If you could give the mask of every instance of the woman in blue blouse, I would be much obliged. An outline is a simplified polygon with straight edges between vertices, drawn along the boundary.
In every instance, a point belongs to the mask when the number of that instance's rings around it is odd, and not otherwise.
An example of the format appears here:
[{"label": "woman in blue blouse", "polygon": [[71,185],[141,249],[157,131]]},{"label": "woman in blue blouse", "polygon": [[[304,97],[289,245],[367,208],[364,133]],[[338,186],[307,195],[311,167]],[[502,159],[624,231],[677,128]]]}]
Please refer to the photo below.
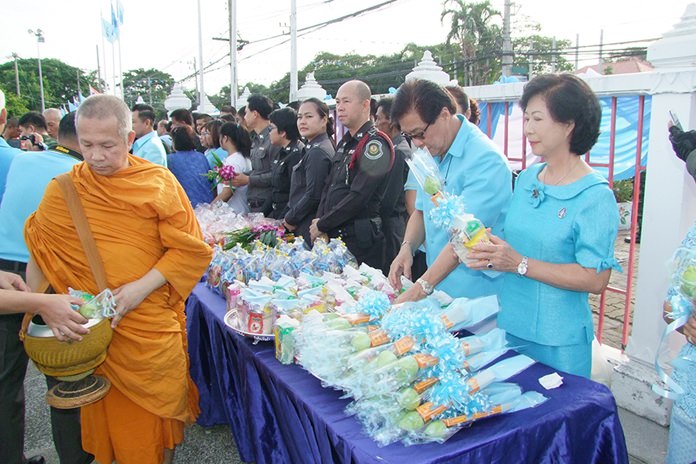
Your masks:
[{"label": "woman in blue blouse", "polygon": [[213,187],[206,177],[208,170],[208,163],[204,155],[196,150],[193,129],[185,125],[174,128],[171,133],[175,152],[167,155],[167,166],[177,179],[186,193],[194,208],[200,203],[211,203],[214,197]]},{"label": "woman in blue blouse", "polygon": [[597,141],[601,116],[599,102],[587,84],[572,74],[550,75],[537,76],[526,85],[520,103],[525,118],[524,131],[534,154],[544,158],[544,162],[526,169],[518,178],[504,229],[507,242],[492,236],[492,244],[475,246],[468,264],[473,269],[494,269],[506,273],[499,298],[501,307],[497,325],[507,331],[509,344],[519,351],[558,370],[588,377],[591,372],[591,350],[594,333],[588,293],[601,293],[608,284],[612,268],[619,267],[613,255],[619,220],[616,203],[607,181],[586,164],[582,157]]}]

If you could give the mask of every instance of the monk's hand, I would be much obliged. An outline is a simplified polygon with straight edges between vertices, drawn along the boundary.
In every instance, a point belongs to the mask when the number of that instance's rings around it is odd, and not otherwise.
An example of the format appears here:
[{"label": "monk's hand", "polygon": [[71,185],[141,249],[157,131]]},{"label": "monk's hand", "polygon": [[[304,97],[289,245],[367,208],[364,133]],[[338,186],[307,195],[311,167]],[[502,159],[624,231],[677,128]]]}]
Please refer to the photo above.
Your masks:
[{"label": "monk's hand", "polygon": [[153,268],[141,278],[135,281],[126,284],[113,291],[116,303],[116,314],[112,320],[111,328],[116,328],[121,319],[134,309],[139,306],[148,295],[163,285],[168,281],[157,269]]},{"label": "monk's hand", "polygon": [[0,289],[8,290],[31,291],[27,285],[19,275],[10,272],[0,271]]},{"label": "monk's hand", "polygon": [[69,295],[53,294],[35,294],[36,302],[36,312],[41,316],[43,320],[51,329],[58,340],[63,341],[68,341],[73,340],[78,341],[82,340],[82,335],[86,334],[90,331],[82,325],[88,322],[80,313],[72,308],[71,304],[79,305],[83,303],[81,299],[73,297]]}]

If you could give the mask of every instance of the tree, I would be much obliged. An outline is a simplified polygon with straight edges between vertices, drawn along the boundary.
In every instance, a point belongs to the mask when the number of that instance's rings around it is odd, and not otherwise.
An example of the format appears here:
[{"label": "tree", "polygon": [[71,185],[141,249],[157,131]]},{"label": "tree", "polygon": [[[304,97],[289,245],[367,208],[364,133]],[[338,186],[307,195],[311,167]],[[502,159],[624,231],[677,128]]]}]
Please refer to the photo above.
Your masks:
[{"label": "tree", "polygon": [[8,117],[19,117],[24,114],[30,111],[25,101],[22,97],[18,97],[13,91],[9,91],[2,85],[0,85],[0,89],[5,93],[5,107],[7,111]]},{"label": "tree", "polygon": [[570,40],[561,40],[555,41],[555,47],[553,38],[544,36],[537,34],[533,34],[528,36],[512,38],[514,55],[513,66],[526,69],[528,76],[551,72],[556,72],[573,71],[574,67],[573,63],[569,62],[559,51],[567,50],[571,45]]},{"label": "tree", "polygon": [[[43,80],[45,107],[61,107],[78,95],[78,77],[80,85],[80,89],[83,95],[89,95],[89,85],[100,89],[100,84],[97,80],[94,72],[87,73],[56,59],[48,58],[41,60]],[[38,73],[38,63],[36,59],[18,59],[17,63],[20,85],[21,96],[18,101],[19,105],[32,110],[41,111],[40,87]],[[16,92],[14,62],[10,61],[0,65],[0,85],[5,91],[6,95],[10,93],[17,97]]]},{"label": "tree", "polygon": [[124,99],[127,105],[132,106],[136,101],[139,96],[147,103],[152,105],[157,113],[166,113],[164,106],[164,102],[172,88],[174,84],[174,80],[172,76],[165,72],[151,68],[146,70],[142,68],[126,71],[123,76],[124,94]]},{"label": "tree", "polygon": [[446,0],[441,17],[442,22],[449,16],[450,22],[450,30],[447,36],[447,43],[457,43],[460,48],[464,71],[463,85],[477,85],[489,83],[494,80],[499,68],[495,66],[496,58],[500,57],[502,46],[500,26],[493,23],[496,17],[501,17],[500,12],[494,9],[488,0],[476,3],[469,3],[464,0]]}]

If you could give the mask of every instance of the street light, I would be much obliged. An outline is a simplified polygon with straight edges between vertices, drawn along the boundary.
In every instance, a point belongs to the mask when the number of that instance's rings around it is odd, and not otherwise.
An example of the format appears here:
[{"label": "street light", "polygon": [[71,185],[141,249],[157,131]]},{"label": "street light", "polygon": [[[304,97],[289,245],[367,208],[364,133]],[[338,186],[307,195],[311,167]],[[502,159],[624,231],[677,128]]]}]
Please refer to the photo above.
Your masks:
[{"label": "street light", "polygon": [[35,31],[29,28],[28,33],[36,36],[37,40],[37,50],[38,66],[39,76],[40,90],[41,104],[41,108],[42,114],[45,110],[44,93],[42,74],[41,61],[40,52],[40,48],[39,44],[45,42],[42,29],[38,29]]}]

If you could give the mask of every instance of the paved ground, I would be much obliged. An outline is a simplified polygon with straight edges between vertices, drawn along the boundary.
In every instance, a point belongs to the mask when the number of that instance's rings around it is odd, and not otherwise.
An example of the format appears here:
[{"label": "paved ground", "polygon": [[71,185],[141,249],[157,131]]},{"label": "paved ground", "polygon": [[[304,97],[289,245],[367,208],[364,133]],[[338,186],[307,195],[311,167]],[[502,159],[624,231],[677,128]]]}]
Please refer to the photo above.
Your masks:
[{"label": "paved ground", "polygon": [[[605,317],[601,340],[605,344],[622,350],[621,345],[626,295],[609,290],[605,294]],[[621,266],[623,272],[613,271],[610,282],[610,287],[617,288],[625,291],[628,287],[628,272],[629,250],[630,245],[624,242],[624,238],[628,236],[627,232],[620,231],[615,244],[615,255]],[[634,272],[632,282],[631,310],[634,303],[638,270],[640,244],[636,244],[636,257],[633,264]],[[593,314],[595,322],[595,333],[598,333],[598,322],[600,295],[590,295],[590,304],[593,309]],[[630,334],[630,321],[629,317],[629,336]]]},{"label": "paved ground", "polygon": [[[175,464],[235,464],[241,462],[228,426],[218,426],[207,429],[195,425],[187,429],[185,442],[178,448],[175,457]],[[48,416],[48,407],[43,399],[46,389],[43,376],[31,365],[25,384],[27,397],[26,446],[28,456],[42,453],[46,458],[48,464],[59,464],[58,459],[53,447]],[[620,416],[624,430],[629,451],[631,464],[655,464],[664,462],[668,429],[621,409]],[[621,348],[621,335],[625,295],[608,292],[606,298],[606,316],[602,342],[617,348]],[[626,288],[626,270],[628,262],[628,245],[622,240],[627,234],[621,233],[616,241],[616,255],[624,269],[623,273],[613,272],[611,285],[622,289]],[[591,301],[595,314],[595,324],[599,299],[598,296]],[[633,285],[635,289],[636,274]],[[637,270],[637,259],[635,265]]]}]

